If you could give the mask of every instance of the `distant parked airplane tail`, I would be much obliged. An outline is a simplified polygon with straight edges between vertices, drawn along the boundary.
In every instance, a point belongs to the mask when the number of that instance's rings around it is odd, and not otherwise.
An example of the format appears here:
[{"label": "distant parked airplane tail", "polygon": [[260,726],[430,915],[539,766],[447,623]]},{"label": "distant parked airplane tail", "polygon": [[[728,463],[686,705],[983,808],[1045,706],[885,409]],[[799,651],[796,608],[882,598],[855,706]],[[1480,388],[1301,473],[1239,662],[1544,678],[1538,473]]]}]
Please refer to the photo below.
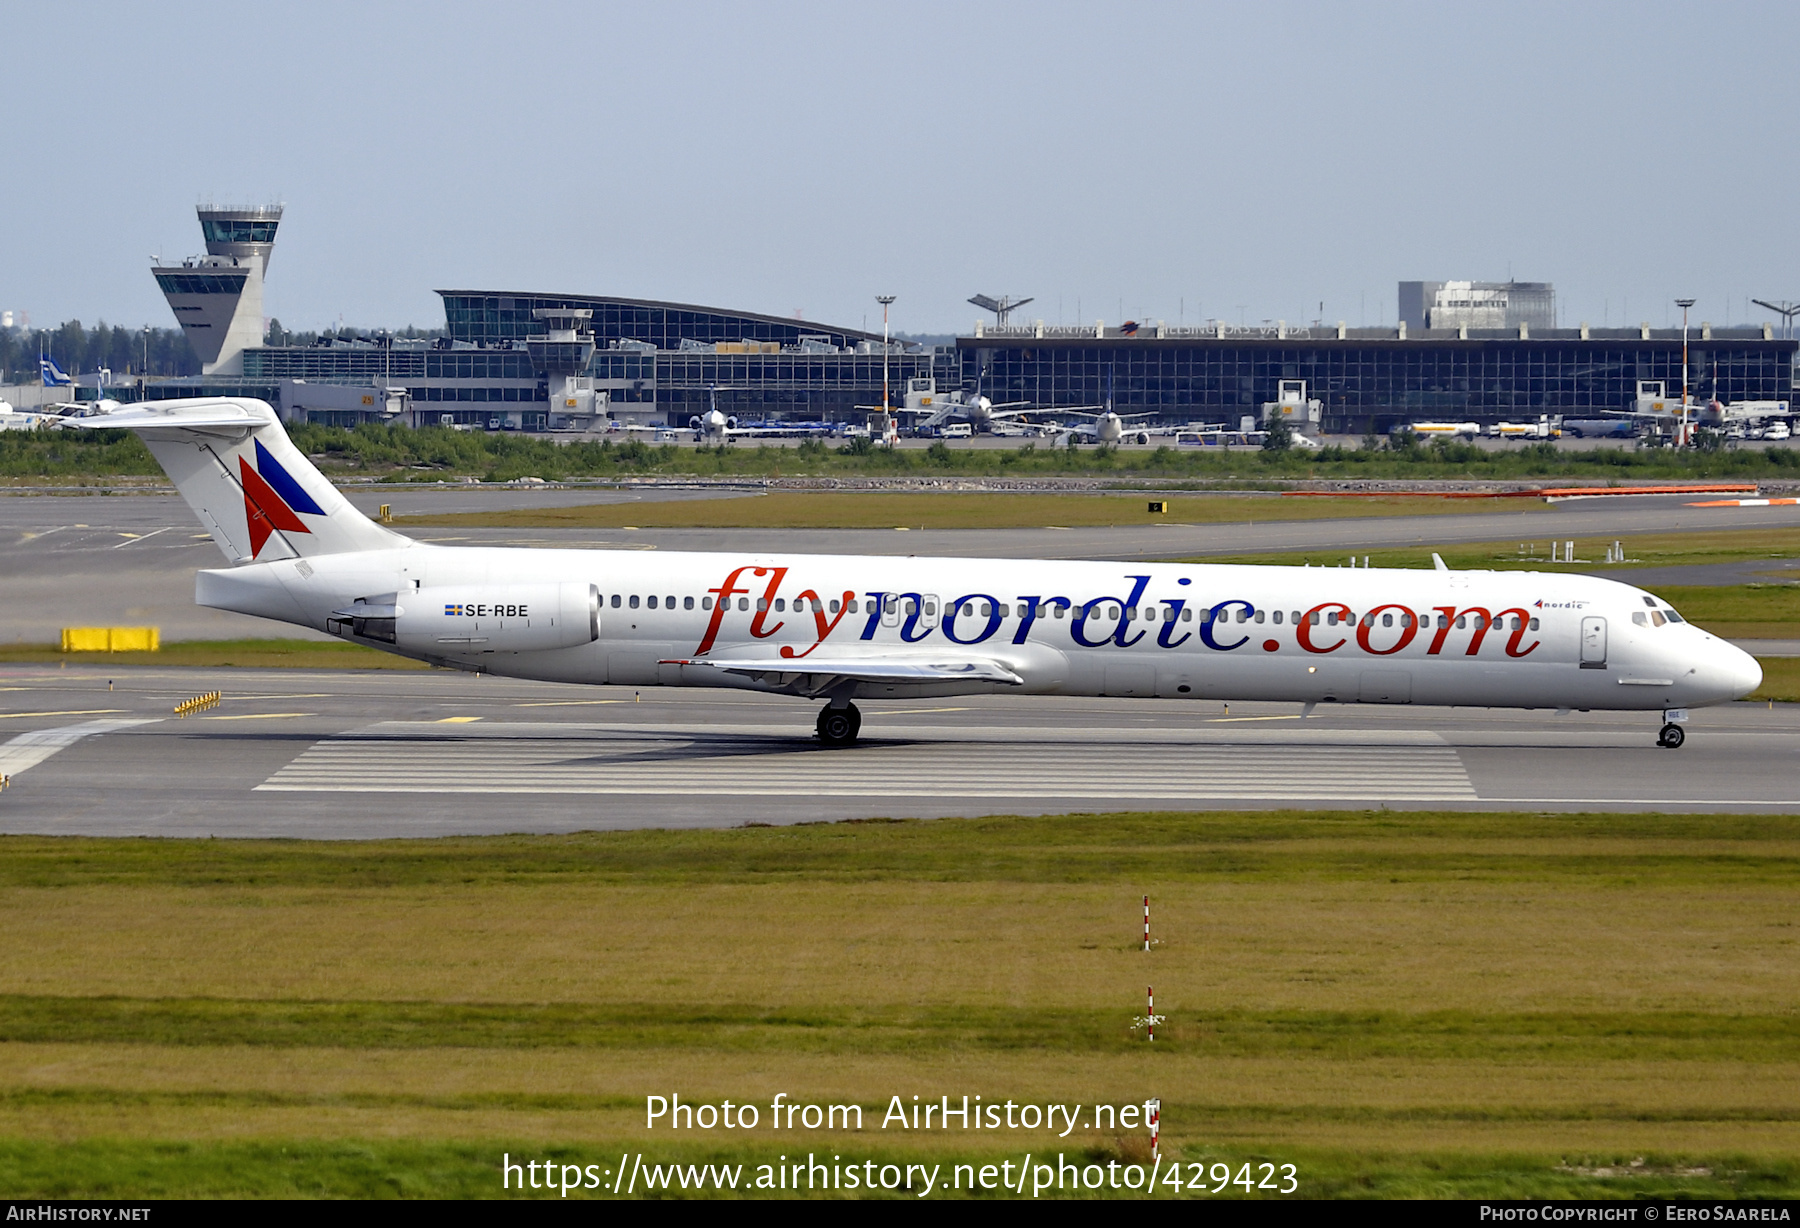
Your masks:
[{"label": "distant parked airplane tail", "polygon": [[403,547],[412,542],[372,522],[348,502],[291,443],[270,405],[250,398],[199,398],[133,404],[103,415],[69,420],[71,425],[89,429],[129,429],[140,436],[226,556],[234,564]]},{"label": "distant parked airplane tail", "polygon": [[47,356],[40,356],[40,369],[43,387],[65,386],[72,385],[73,381],[57,364],[53,359]]}]

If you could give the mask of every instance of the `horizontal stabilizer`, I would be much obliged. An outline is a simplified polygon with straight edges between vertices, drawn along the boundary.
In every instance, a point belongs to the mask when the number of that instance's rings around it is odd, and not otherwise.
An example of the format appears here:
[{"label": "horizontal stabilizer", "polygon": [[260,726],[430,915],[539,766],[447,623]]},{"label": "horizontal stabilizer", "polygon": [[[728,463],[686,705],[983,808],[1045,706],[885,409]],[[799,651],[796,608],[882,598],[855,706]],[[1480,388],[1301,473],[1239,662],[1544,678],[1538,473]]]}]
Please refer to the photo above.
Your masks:
[{"label": "horizontal stabilizer", "polygon": [[65,424],[85,429],[122,429],[137,430],[160,429],[226,429],[249,430],[276,424],[275,416],[258,402],[256,408],[241,402],[221,399],[209,399],[197,404],[184,402],[140,403],[92,417],[67,419]]}]

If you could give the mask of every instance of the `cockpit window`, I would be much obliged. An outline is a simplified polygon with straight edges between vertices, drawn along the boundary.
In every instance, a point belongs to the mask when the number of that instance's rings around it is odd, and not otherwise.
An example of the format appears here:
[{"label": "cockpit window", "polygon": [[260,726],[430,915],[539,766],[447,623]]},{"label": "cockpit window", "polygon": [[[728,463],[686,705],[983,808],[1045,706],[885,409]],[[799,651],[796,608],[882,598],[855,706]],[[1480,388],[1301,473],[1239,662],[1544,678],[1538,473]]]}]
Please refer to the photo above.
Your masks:
[{"label": "cockpit window", "polygon": [[1665,619],[1661,612],[1654,609],[1650,611],[1650,618],[1653,625],[1659,627],[1665,624]]},{"label": "cockpit window", "polygon": [[1634,611],[1631,616],[1634,624],[1643,626],[1648,624],[1648,616],[1642,611]]},{"label": "cockpit window", "polygon": [[1672,623],[1683,623],[1685,620],[1676,612],[1672,609],[1667,609],[1663,611],[1668,621]]},{"label": "cockpit window", "polygon": [[1655,598],[1648,596],[1643,596],[1643,601],[1646,606],[1654,608],[1655,604]]}]

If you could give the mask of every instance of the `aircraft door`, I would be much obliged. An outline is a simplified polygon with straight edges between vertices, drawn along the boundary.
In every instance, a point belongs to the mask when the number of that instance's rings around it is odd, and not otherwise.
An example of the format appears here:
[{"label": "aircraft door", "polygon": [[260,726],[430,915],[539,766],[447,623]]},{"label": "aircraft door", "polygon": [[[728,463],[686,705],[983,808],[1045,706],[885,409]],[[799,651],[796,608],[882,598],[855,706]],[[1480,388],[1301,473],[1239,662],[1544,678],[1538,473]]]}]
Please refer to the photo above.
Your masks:
[{"label": "aircraft door", "polygon": [[1582,668],[1605,668],[1607,657],[1607,628],[1606,619],[1602,617],[1584,617],[1581,626],[1581,658],[1580,663]]}]

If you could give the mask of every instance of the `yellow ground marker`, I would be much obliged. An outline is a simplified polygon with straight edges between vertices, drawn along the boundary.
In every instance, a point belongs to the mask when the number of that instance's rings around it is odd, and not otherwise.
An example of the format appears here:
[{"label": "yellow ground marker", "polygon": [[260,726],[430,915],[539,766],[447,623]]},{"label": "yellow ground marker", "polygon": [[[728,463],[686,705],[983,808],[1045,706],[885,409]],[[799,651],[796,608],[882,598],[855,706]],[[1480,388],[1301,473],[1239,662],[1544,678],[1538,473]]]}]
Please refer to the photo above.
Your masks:
[{"label": "yellow ground marker", "polygon": [[61,652],[160,651],[160,633],[157,627],[66,627],[61,630]]}]

